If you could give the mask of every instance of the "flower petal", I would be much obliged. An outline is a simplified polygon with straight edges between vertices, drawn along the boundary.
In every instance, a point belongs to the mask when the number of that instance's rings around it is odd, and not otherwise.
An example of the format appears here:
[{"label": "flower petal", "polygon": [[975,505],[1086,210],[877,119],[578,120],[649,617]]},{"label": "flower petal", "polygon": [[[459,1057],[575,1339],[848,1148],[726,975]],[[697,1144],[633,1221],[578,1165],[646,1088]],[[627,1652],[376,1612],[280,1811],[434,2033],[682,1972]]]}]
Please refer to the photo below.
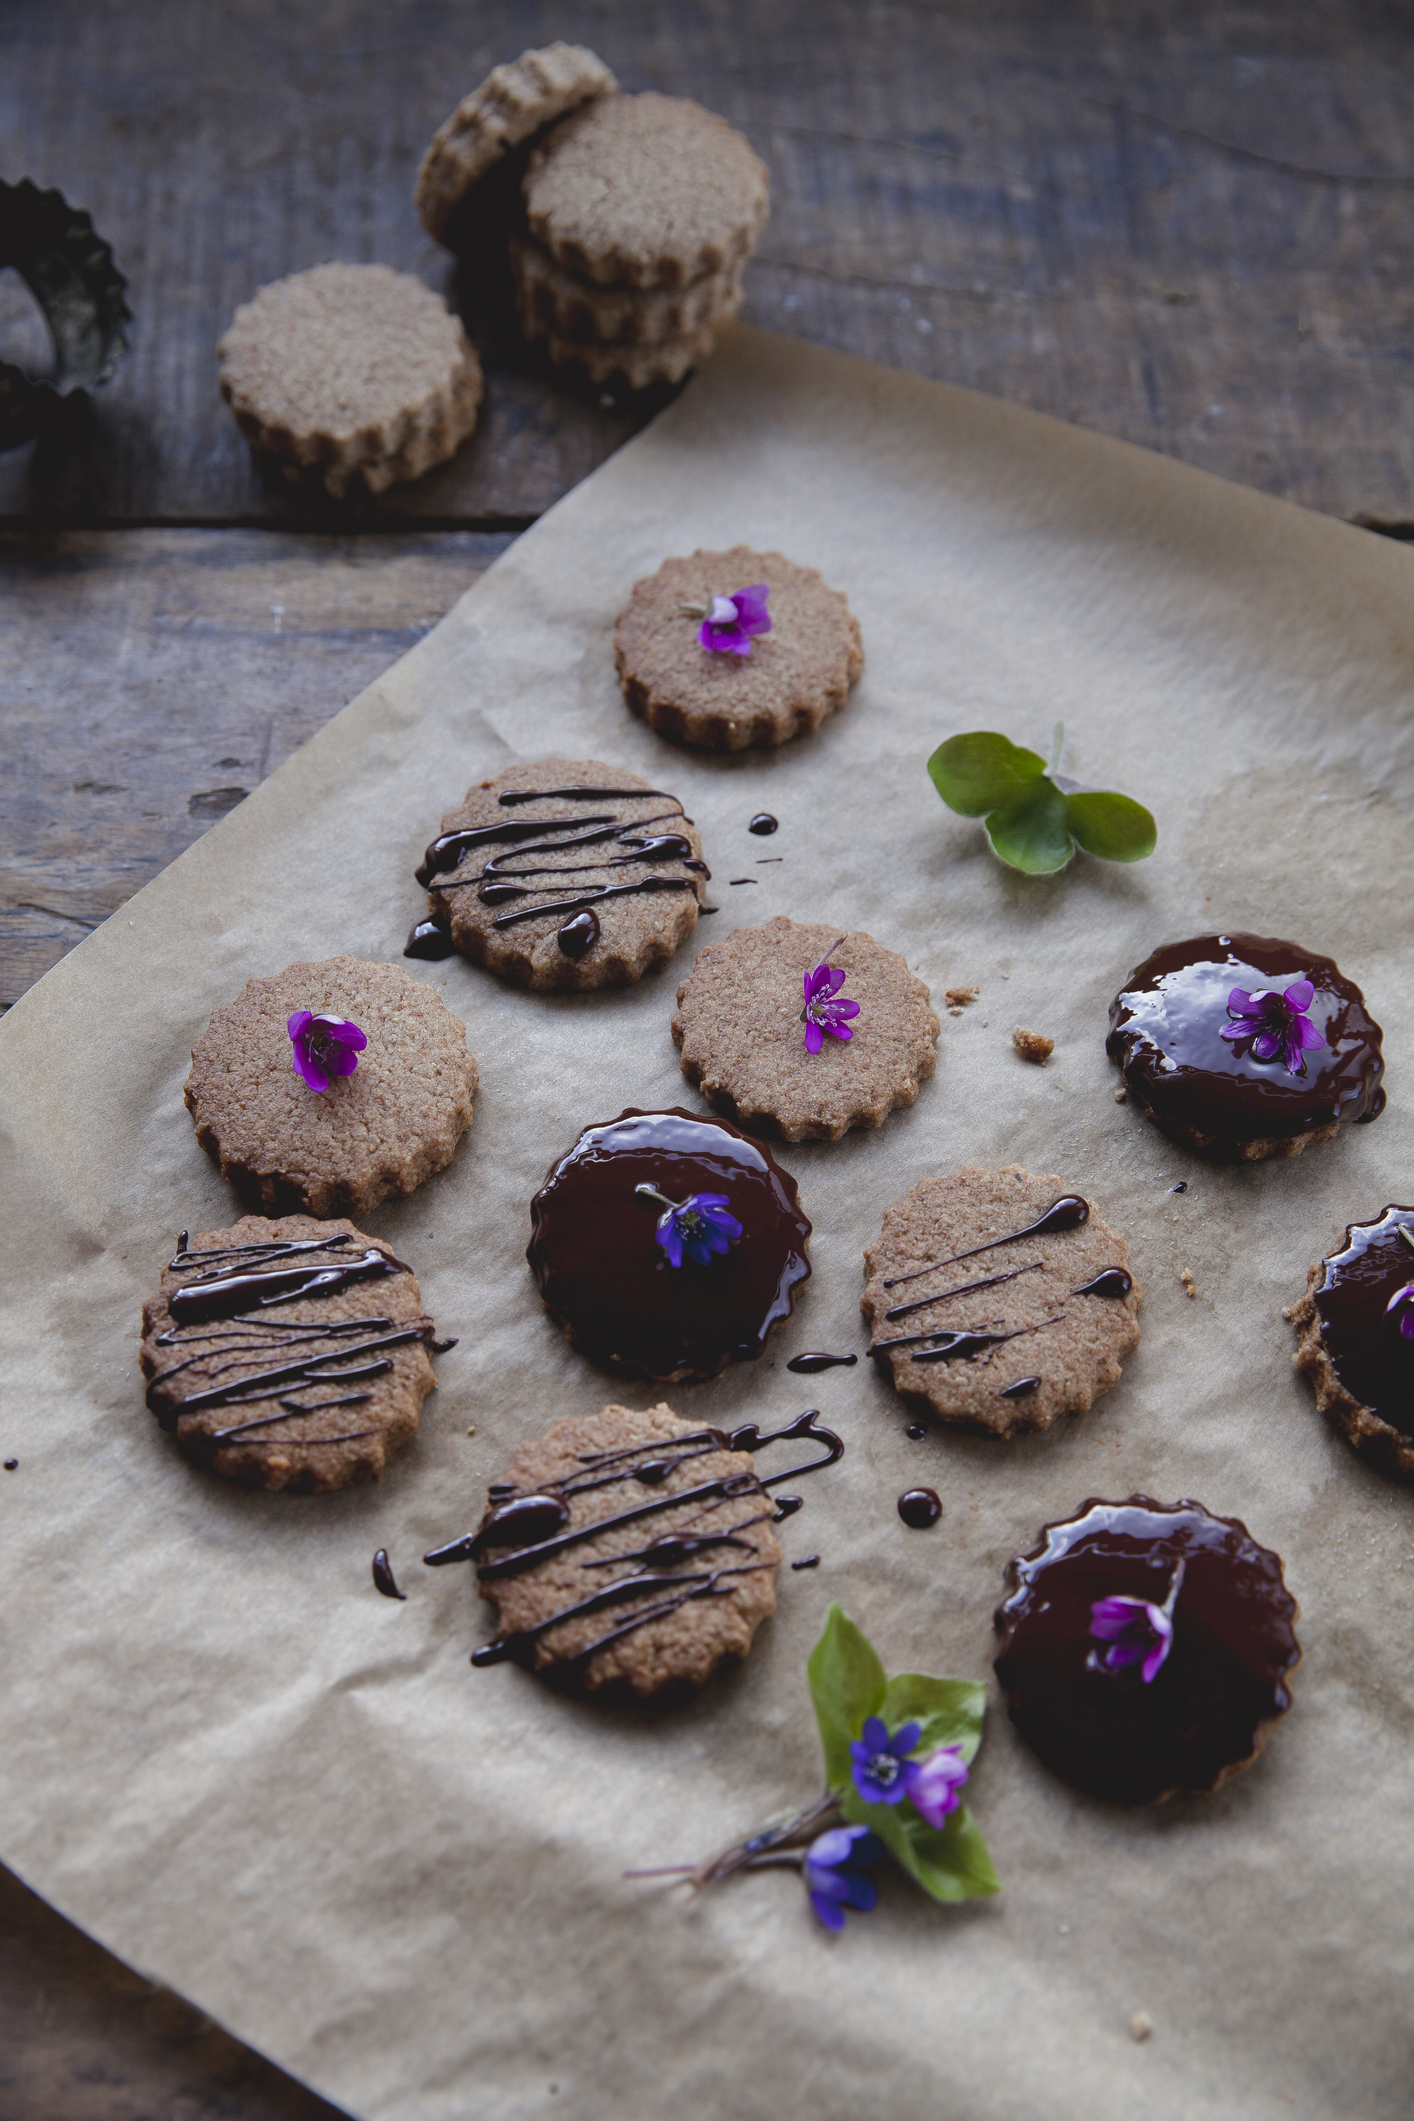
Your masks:
[{"label": "flower petal", "polygon": [[921,1727],[915,1720],[902,1726],[889,1738],[886,1750],[901,1759],[912,1753],[918,1742]]},{"label": "flower petal", "polygon": [[1147,1601],[1126,1595],[1114,1595],[1092,1603],[1090,1633],[1098,1639],[1107,1641],[1117,1639],[1141,1617]]},{"label": "flower petal", "polygon": [[853,1032],[846,1026],[830,1023],[827,1027],[835,1037],[844,1041],[852,1040]]},{"label": "flower petal", "polygon": [[297,1038],[313,1019],[313,1012],[306,1009],[294,1012],[287,1018],[287,1027],[288,1035],[293,1039]]},{"label": "flower petal", "polygon": [[1315,992],[1313,983],[1308,980],[1301,980],[1287,987],[1283,998],[1287,1005],[1299,1013],[1307,1011],[1310,1007]]},{"label": "flower petal", "polygon": [[1310,1018],[1303,1015],[1298,1018],[1293,1028],[1293,1034],[1299,1046],[1309,1049],[1325,1046],[1327,1042],[1319,1033]]},{"label": "flower petal", "polygon": [[1261,1013],[1254,1008],[1251,994],[1246,990],[1235,988],[1230,991],[1227,1007],[1230,1015],[1249,1015]]},{"label": "flower petal", "polygon": [[823,1034],[820,1026],[812,1019],[806,1023],[804,1042],[807,1052],[817,1055],[821,1050],[823,1043]]},{"label": "flower petal", "polygon": [[1245,1039],[1251,1035],[1251,1024],[1239,1023],[1229,1025],[1222,1028],[1219,1033],[1220,1038],[1235,1042]]},{"label": "flower petal", "polygon": [[300,1042],[296,1042],[293,1051],[294,1070],[312,1091],[322,1093],[327,1090],[329,1082],[328,1074]]},{"label": "flower petal", "polygon": [[1273,1031],[1263,1030],[1254,1038],[1251,1050],[1255,1058],[1265,1061],[1271,1060],[1284,1050],[1285,1042],[1281,1035]]},{"label": "flower petal", "polygon": [[861,1741],[868,1749],[871,1755],[887,1750],[889,1735],[887,1725],[879,1716],[869,1716],[864,1722],[861,1734]]}]

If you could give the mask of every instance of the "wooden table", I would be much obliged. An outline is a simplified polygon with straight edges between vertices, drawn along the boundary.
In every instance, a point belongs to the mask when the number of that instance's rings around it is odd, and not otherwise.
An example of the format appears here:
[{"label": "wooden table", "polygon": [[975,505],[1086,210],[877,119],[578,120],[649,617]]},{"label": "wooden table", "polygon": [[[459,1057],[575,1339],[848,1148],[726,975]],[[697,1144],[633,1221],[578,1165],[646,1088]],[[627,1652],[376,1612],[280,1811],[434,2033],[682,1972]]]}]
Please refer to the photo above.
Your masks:
[{"label": "wooden table", "polygon": [[[748,275],[748,320],[1030,405],[1396,536],[1414,537],[1414,10],[1407,0],[1188,0],[721,0],[541,0],[205,0],[8,0],[0,15],[0,97],[8,179],[27,174],[90,210],[130,280],[133,348],[114,381],[38,443],[0,457],[0,561],[12,592],[0,607],[0,1007],[6,1006],[421,635],[516,535],[650,417],[658,402],[569,389],[478,315],[477,293],[419,228],[408,194],[420,151],[453,100],[500,60],[559,36],[594,44],[627,86],[693,95],[740,126],[773,169],[773,217]],[[334,256],[413,270],[459,302],[491,366],[481,429],[454,464],[375,503],[311,507],[254,465],[215,389],[215,344],[234,307],[266,282]],[[0,1871],[0,2110],[8,2121],[306,2121],[334,2110],[106,1954]],[[25,344],[25,302],[0,279],[0,347]]]}]

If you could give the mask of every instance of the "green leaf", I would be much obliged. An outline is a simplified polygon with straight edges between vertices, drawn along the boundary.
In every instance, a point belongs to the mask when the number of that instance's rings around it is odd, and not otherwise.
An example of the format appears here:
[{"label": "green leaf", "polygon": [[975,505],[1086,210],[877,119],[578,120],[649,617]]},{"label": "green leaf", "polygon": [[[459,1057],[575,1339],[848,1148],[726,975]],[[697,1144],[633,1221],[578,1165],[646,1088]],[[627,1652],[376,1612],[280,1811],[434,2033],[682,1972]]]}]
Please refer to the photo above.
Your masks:
[{"label": "green leaf", "polygon": [[807,1672],[825,1755],[827,1787],[837,1791],[850,1782],[850,1743],[858,1737],[865,1718],[880,1711],[886,1695],[886,1680],[882,1663],[865,1635],[838,1604],[831,1603],[824,1633],[808,1659]]},{"label": "green leaf", "polygon": [[1004,808],[992,810],[984,821],[989,842],[1000,860],[1017,869],[1032,874],[1058,871],[1072,859],[1074,849],[1067,823],[1068,799],[1053,783],[1044,779],[1023,796]]},{"label": "green leaf", "polygon": [[892,1731],[912,1720],[921,1726],[915,1757],[921,1758],[942,1746],[960,1745],[962,1759],[970,1765],[980,1745],[986,1696],[985,1682],[933,1678],[927,1675],[910,1673],[895,1676],[888,1684],[880,1713]]},{"label": "green leaf", "polygon": [[1156,846],[1157,834],[1155,819],[1145,807],[1123,794],[1092,790],[1068,797],[1066,822],[1071,835],[1084,851],[1110,861],[1137,861],[1150,855]]},{"label": "green leaf", "polygon": [[906,1802],[899,1806],[870,1805],[852,1787],[841,1796],[841,1809],[846,1819],[873,1830],[904,1870],[936,1900],[954,1903],[999,1892],[1000,1882],[982,1836],[965,1804],[950,1816],[942,1830],[929,1827]]},{"label": "green leaf", "polygon": [[1045,761],[1032,751],[1013,745],[1005,736],[994,732],[973,732],[956,736],[944,742],[929,759],[928,770],[943,801],[958,814],[974,817],[1008,804],[1027,792],[1045,771]]}]

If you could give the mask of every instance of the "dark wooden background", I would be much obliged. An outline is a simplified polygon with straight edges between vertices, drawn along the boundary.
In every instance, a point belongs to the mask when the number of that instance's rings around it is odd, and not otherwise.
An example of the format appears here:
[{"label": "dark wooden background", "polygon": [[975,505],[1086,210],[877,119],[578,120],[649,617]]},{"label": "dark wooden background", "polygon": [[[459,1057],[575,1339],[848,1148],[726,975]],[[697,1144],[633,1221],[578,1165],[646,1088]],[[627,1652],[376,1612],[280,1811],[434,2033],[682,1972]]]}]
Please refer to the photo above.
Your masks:
[{"label": "dark wooden background", "polygon": [[[433,624],[509,540],[649,418],[657,403],[567,388],[519,350],[416,222],[409,190],[424,143],[455,100],[497,62],[558,36],[593,44],[625,85],[693,95],[746,132],[773,170],[773,216],[749,275],[748,320],[1039,408],[1392,535],[1414,536],[1414,0],[698,0],[103,0],[0,0],[0,176],[54,185],[91,212],[131,282],[132,351],[113,383],[39,442],[0,458],[0,1008],[8,1004]],[[420,274],[459,303],[492,368],[482,427],[454,464],[375,502],[336,507],[283,491],[255,466],[216,392],[214,347],[234,307],[267,281],[329,258],[382,261]],[[307,2121],[333,2110],[104,1952],[0,1871],[0,2114],[4,2121]],[[0,274],[0,352],[43,343],[22,292]]]}]

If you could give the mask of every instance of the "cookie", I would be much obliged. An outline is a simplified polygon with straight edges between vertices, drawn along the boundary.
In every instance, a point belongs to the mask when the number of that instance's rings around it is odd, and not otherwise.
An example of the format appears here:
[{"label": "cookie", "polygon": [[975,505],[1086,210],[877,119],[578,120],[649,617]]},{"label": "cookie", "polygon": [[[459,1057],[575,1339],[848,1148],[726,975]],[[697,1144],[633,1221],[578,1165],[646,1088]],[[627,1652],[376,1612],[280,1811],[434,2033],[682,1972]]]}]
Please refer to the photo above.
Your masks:
[{"label": "cookie", "polygon": [[651,343],[630,341],[608,344],[564,339],[555,334],[531,331],[527,335],[542,340],[549,359],[557,366],[577,365],[595,385],[621,384],[632,390],[643,390],[657,383],[677,383],[710,354],[715,340],[715,329],[705,325],[692,332]]},{"label": "cookie", "polygon": [[[636,583],[616,626],[615,662],[627,706],[661,733],[700,748],[733,751],[753,746],[773,747],[814,731],[843,703],[864,667],[860,628],[843,595],[829,588],[816,570],[798,566],[780,555],[738,546],[724,552],[697,551],[689,558],[666,560],[655,574]],[[749,652],[704,646],[701,635],[715,600],[732,598],[757,584],[766,587],[770,630],[750,639]]]},{"label": "cookie", "polygon": [[759,927],[743,928],[700,951],[691,974],[680,986],[671,1028],[684,1075],[714,1107],[753,1131],[792,1141],[839,1138],[855,1127],[879,1127],[892,1110],[915,1102],[920,1084],[934,1073],[939,1025],[926,985],[910,971],[904,958],[861,931],[842,932],[831,924],[800,924],[780,915]]},{"label": "cookie", "polygon": [[701,1687],[722,1662],[744,1658],[759,1626],[775,1609],[775,1579],[783,1554],[771,1528],[774,1508],[747,1451],[731,1450],[722,1432],[684,1422],[664,1403],[640,1412],[610,1404],[595,1415],[562,1418],[543,1439],[518,1447],[507,1479],[492,1486],[481,1528],[472,1540],[428,1559],[475,1558],[481,1595],[495,1607],[500,1637],[472,1657],[478,1666],[512,1659],[550,1679],[596,1693],[649,1697]]},{"label": "cookie", "polygon": [[552,758],[512,767],[470,789],[460,806],[446,815],[415,876],[430,894],[433,935],[421,923],[409,940],[409,952],[434,954],[439,933],[448,945],[511,983],[539,991],[626,985],[668,960],[698,922],[699,888],[709,878],[698,833],[676,796],[658,791],[628,771],[597,762]]},{"label": "cookie", "polygon": [[1343,1247],[1309,1269],[1307,1291],[1289,1314],[1300,1338],[1295,1363],[1311,1377],[1319,1409],[1358,1451],[1388,1475],[1414,1481],[1414,1208],[1389,1205],[1374,1222],[1348,1226]]},{"label": "cookie", "polygon": [[556,42],[546,47],[524,51],[518,60],[498,66],[477,89],[466,96],[438,130],[423,157],[412,198],[424,227],[437,241],[444,241],[453,210],[508,152],[585,101],[614,93],[618,83],[609,68],[587,47]]},{"label": "cookie", "polygon": [[1368,1015],[1360,989],[1342,975],[1333,960],[1279,939],[1237,933],[1200,937],[1158,949],[1138,967],[1111,1006],[1107,1053],[1121,1067],[1127,1088],[1166,1135],[1212,1161],[1231,1162],[1298,1155],[1308,1145],[1332,1140],[1341,1124],[1375,1119],[1385,1106],[1380,1027]]},{"label": "cookie", "polygon": [[379,1240],[368,1238],[350,1223],[291,1216],[270,1221],[252,1215],[223,1230],[182,1238],[143,1314],[141,1358],[148,1407],[189,1457],[237,1485],[302,1493],[324,1492],[381,1477],[388,1457],[415,1435],[424,1399],[435,1383],[430,1357],[434,1333],[413,1272]]},{"label": "cookie", "polygon": [[1062,1412],[1082,1412],[1119,1379],[1121,1360],[1140,1343],[1137,1310],[1142,1292],[1130,1269],[1128,1247],[1093,1206],[1053,1175],[1037,1177],[1014,1165],[995,1172],[967,1165],[946,1178],[926,1178],[885,1214],[880,1237],[865,1253],[866,1286],[860,1303],[871,1332],[871,1354],[888,1366],[894,1387],[909,1404],[928,1405],[943,1421],[1001,1436],[1048,1427]]},{"label": "cookie", "polygon": [[723,119],[688,99],[648,93],[605,97],[563,119],[531,155],[523,186],[528,231],[555,262],[591,281],[642,288],[679,287],[731,267],[753,247],[769,212],[769,172],[744,138]]},{"label": "cookie", "polygon": [[239,309],[219,345],[220,388],[253,447],[281,461],[291,479],[315,468],[329,492],[340,498],[357,478],[374,494],[451,458],[475,426],[483,389],[481,367],[458,318],[420,280],[383,266],[330,263],[271,284]]},{"label": "cookie", "polygon": [[548,337],[557,345],[583,342],[591,346],[627,344],[657,346],[701,332],[717,333],[737,314],[744,297],[742,261],[720,272],[709,273],[680,286],[651,289],[609,286],[587,280],[559,265],[533,241],[517,233],[511,236],[510,251],[521,323],[528,338]]},{"label": "cookie", "polygon": [[1137,1804],[1214,1791],[1254,1760],[1291,1701],[1287,1681],[1302,1656],[1293,1628],[1299,1609],[1284,1584],[1281,1559],[1255,1543],[1241,1521],[1213,1516],[1196,1501],[1165,1505],[1134,1495],[1119,1504],[1089,1499],[1075,1518],[1046,1526],[1036,1547],[1008,1565],[1006,1598],[994,1617],[1002,1638],[995,1665],[1015,1726],[1047,1767],[1080,1790],[1115,1803]]},{"label": "cookie", "polygon": [[714,1377],[731,1363],[758,1359],[773,1328],[790,1315],[796,1287],[810,1276],[807,1247],[812,1226],[799,1207],[795,1182],[760,1145],[724,1123],[673,1107],[661,1113],[626,1111],[614,1122],[589,1127],[551,1170],[532,1204],[533,1232],[527,1255],[547,1309],[579,1352],[607,1367],[662,1382]]},{"label": "cookie", "polygon": [[[448,1163],[471,1120],[478,1073],[462,1025],[432,989],[395,966],[340,955],[324,962],[293,964],[274,977],[251,979],[236,1000],[217,1010],[195,1045],[184,1095],[201,1144],[219,1163],[223,1175],[273,1215],[302,1209],[319,1217],[362,1215],[388,1196],[406,1194]],[[320,1041],[320,1015],[359,1027],[367,1040],[347,1073],[348,1048]],[[289,1020],[316,1012],[297,1043]],[[323,1076],[328,1086],[321,1092],[311,1086]]]}]

